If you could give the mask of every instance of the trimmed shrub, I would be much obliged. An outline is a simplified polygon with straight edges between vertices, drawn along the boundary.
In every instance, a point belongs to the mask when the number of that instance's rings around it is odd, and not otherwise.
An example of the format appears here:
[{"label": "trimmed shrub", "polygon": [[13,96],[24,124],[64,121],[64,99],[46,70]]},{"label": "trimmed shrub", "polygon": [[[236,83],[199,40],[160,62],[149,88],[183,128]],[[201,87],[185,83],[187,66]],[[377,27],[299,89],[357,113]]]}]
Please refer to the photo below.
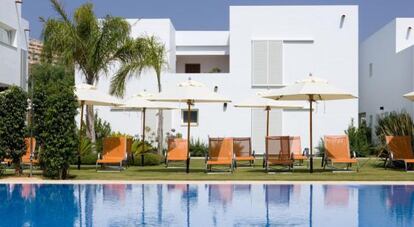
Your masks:
[{"label": "trimmed shrub", "polygon": [[[154,166],[159,165],[163,162],[164,158],[160,155],[156,153],[149,152],[144,154],[144,166]],[[141,155],[136,155],[134,161],[134,165],[140,166],[141,164]]]},{"label": "trimmed shrub", "polygon": [[208,145],[203,142],[199,139],[195,140],[192,139],[190,143],[190,153],[192,157],[204,157],[208,152]]},{"label": "trimmed shrub", "polygon": [[354,126],[354,122],[352,119],[351,123],[348,128],[345,132],[348,136],[350,144],[350,149],[355,152],[358,157],[365,157],[371,153],[373,149],[373,147],[370,141],[371,136],[370,135],[370,130],[367,128],[365,123],[362,123],[358,128]]},{"label": "trimmed shrub", "polygon": [[26,130],[25,125],[26,114],[27,108],[27,95],[25,91],[18,87],[13,86],[8,89],[0,93],[0,154],[1,158],[6,157],[11,158],[17,174],[21,173],[20,163],[22,155],[25,153],[25,146],[24,139]]},{"label": "trimmed shrub", "polygon": [[35,66],[31,75],[32,83],[34,82],[33,99],[34,112],[33,121],[35,135],[42,149],[40,153],[40,157],[44,175],[48,177],[55,178],[65,179],[71,162],[76,156],[77,146],[78,142],[75,118],[77,111],[78,104],[74,92],[74,78],[73,71],[69,72],[62,66],[44,64]]},{"label": "trimmed shrub", "polygon": [[86,165],[95,165],[98,157],[98,155],[93,153],[88,153],[90,154],[82,155],[81,162],[81,164]]},{"label": "trimmed shrub", "polygon": [[376,134],[381,143],[385,144],[385,136],[389,135],[398,136],[409,136],[413,137],[413,122],[409,113],[405,111],[397,112],[394,111],[389,113],[378,116],[377,124],[376,129]]}]

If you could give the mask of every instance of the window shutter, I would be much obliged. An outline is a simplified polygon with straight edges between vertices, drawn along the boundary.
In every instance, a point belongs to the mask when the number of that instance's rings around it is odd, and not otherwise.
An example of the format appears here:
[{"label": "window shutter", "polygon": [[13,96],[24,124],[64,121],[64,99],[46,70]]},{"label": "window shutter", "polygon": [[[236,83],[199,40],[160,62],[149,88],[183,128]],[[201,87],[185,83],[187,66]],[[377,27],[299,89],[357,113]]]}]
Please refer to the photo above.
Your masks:
[{"label": "window shutter", "polygon": [[251,65],[252,71],[252,84],[255,85],[263,85],[267,84],[267,76],[268,72],[267,65],[267,41],[259,41],[256,40],[252,41],[252,67]]},{"label": "window shutter", "polygon": [[268,42],[268,71],[269,69],[268,78],[268,84],[272,85],[273,84],[282,84],[283,66],[283,42],[281,41],[275,41],[273,40]]}]

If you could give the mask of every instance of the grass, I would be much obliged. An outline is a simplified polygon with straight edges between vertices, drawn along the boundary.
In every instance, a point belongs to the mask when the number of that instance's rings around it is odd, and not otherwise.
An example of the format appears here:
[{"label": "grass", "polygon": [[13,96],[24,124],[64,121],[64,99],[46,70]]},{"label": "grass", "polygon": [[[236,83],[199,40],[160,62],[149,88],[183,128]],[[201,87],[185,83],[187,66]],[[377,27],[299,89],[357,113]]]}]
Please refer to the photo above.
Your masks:
[{"label": "grass", "polygon": [[[257,160],[254,168],[246,167],[238,167],[233,174],[206,174],[204,171],[204,160],[192,160],[191,165],[191,170],[190,174],[186,174],[183,168],[171,168],[167,169],[164,165],[140,167],[141,166],[132,166],[121,172],[96,172],[95,166],[82,166],[81,170],[77,170],[75,166],[71,166],[70,173],[72,180],[178,180],[190,180],[195,181],[212,180],[223,181],[227,180],[248,181],[410,181],[414,180],[414,173],[407,173],[401,169],[384,169],[381,161],[375,158],[368,159],[360,159],[360,171],[352,173],[334,173],[330,170],[323,170],[321,167],[321,159],[316,159],[314,164],[315,170],[313,174],[310,174],[305,166],[295,168],[294,173],[285,173],[267,174],[261,166],[262,160]],[[14,176],[12,170],[6,171],[6,177]],[[36,171],[35,176],[41,176],[39,171]],[[27,170],[23,173],[27,176]]]}]

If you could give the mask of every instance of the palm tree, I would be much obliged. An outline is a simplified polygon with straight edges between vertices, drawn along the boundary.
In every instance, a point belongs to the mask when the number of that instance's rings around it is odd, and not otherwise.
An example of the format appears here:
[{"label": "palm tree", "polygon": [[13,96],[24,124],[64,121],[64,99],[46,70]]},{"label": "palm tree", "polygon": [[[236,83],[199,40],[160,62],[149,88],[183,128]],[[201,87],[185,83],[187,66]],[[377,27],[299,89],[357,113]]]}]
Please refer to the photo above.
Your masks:
[{"label": "palm tree", "polygon": [[[82,5],[74,11],[72,18],[66,13],[59,0],[50,0],[53,7],[58,14],[57,18],[40,19],[43,23],[43,30],[42,35],[44,40],[43,55],[43,60],[50,62],[58,62],[81,71],[87,84],[95,85],[99,80],[100,75],[109,73],[110,67],[116,62],[127,58],[133,53],[135,57],[140,56],[136,53],[139,49],[135,49],[136,41],[129,38],[130,30],[130,26],[125,19],[108,15],[99,20],[94,13],[92,3],[87,3]],[[87,106],[86,120],[87,130],[87,136],[91,139],[92,143],[96,143],[96,138],[94,126],[94,119],[93,106]],[[140,61],[136,60],[135,65]]]},{"label": "palm tree", "polygon": [[[158,88],[158,92],[162,91],[161,79],[161,75],[164,69],[168,67],[168,64],[166,58],[166,49],[163,43],[161,43],[155,36],[145,37],[137,38],[134,45],[136,49],[135,53],[129,55],[130,58],[124,58],[119,71],[112,79],[110,93],[119,96],[123,96],[126,88],[125,85],[126,80],[133,76],[139,76],[143,70],[147,69],[151,69],[155,71],[157,82]],[[163,149],[163,113],[161,109],[158,112],[158,127],[157,132],[158,136],[158,153],[161,154]],[[134,74],[129,73],[132,71],[139,72]]]}]

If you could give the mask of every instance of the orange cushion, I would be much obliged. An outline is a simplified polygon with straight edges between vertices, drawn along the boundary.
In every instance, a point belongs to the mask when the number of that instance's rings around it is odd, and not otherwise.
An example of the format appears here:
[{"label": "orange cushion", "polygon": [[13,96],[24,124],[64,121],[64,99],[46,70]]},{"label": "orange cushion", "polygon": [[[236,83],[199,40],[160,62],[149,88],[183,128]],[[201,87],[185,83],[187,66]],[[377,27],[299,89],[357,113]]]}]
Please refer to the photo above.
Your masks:
[{"label": "orange cushion", "polygon": [[398,160],[403,161],[407,163],[414,163],[414,159],[395,159],[393,160]]},{"label": "orange cushion", "polygon": [[108,158],[104,159],[101,159],[97,160],[97,163],[119,163],[123,161],[123,159],[119,158]]},{"label": "orange cushion", "polygon": [[207,163],[207,165],[230,165],[232,164],[232,160],[208,160]]},{"label": "orange cushion", "polygon": [[243,156],[241,157],[237,157],[235,158],[237,162],[238,161],[252,161],[256,159],[252,156]]},{"label": "orange cushion", "polygon": [[306,156],[302,155],[294,154],[293,157],[294,160],[305,160],[308,158]]},{"label": "orange cushion", "polygon": [[186,161],[187,159],[187,157],[171,157],[167,156],[167,160],[170,161]]},{"label": "orange cushion", "polygon": [[331,162],[334,163],[356,163],[359,161],[356,159],[350,159],[343,158],[339,159],[331,159]]}]

